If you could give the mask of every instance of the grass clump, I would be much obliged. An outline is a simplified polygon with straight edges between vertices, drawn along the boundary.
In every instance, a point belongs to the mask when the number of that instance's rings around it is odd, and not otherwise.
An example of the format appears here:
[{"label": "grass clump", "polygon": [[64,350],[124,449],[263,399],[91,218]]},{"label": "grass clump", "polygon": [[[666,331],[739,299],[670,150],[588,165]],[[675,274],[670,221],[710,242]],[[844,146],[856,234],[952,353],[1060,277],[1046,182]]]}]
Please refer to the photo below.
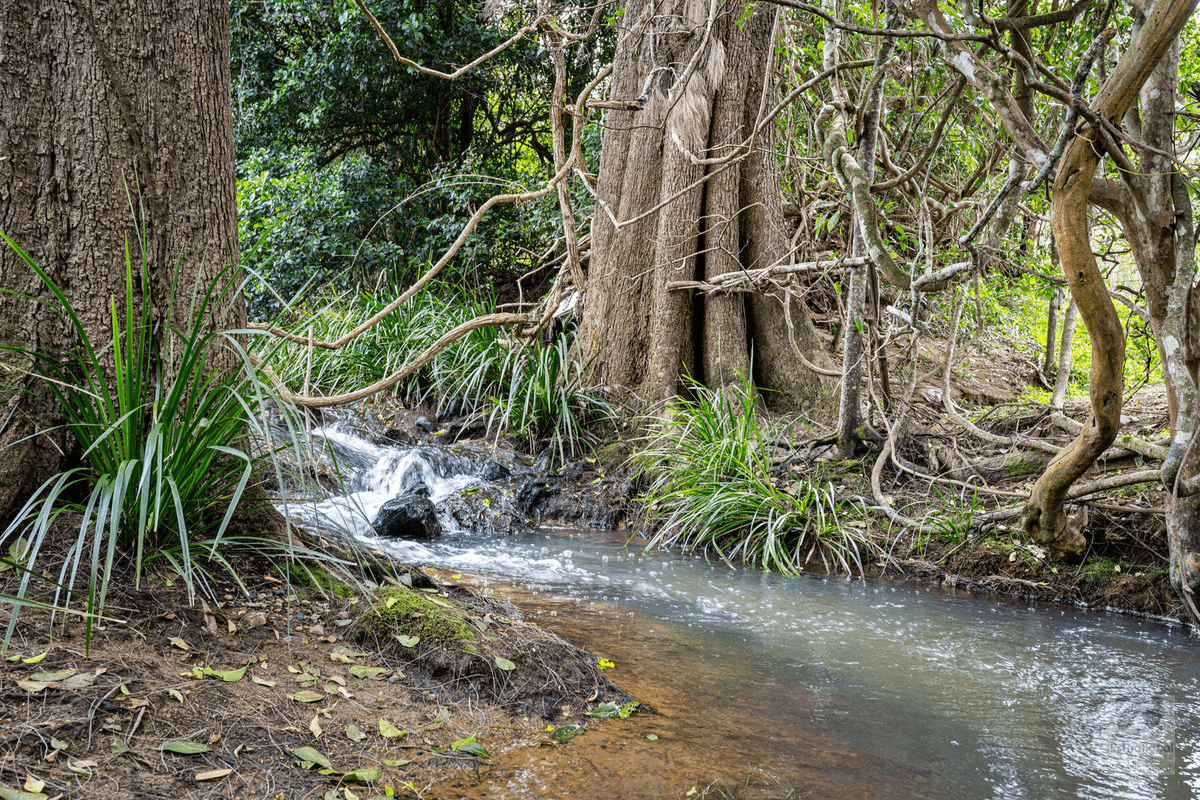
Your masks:
[{"label": "grass clump", "polygon": [[[138,230],[141,264],[136,266],[127,243],[125,255],[125,298],[110,301],[107,334],[95,338],[54,280],[7,236],[0,234],[49,290],[48,309],[61,315],[75,338],[74,350],[63,354],[16,349],[40,388],[53,397],[84,462],[46,480],[0,534],[0,549],[19,544],[21,577],[14,595],[0,597],[14,604],[66,609],[77,603],[87,608],[89,644],[92,618],[103,613],[111,581],[124,564],[132,564],[136,586],[146,565],[163,560],[182,578],[191,601],[199,590],[212,595],[213,568],[238,578],[225,553],[233,545],[269,559],[321,560],[325,556],[289,541],[229,533],[234,513],[265,453],[252,451],[250,442],[268,440],[259,414],[272,395],[234,333],[214,329],[213,317],[237,289],[230,270],[222,271],[211,284],[182,290],[178,279],[156,318],[143,228]],[[28,600],[33,580],[57,587],[52,607]],[[56,579],[44,574],[45,550],[65,553]],[[2,645],[11,639],[18,615],[11,616]],[[46,546],[59,532],[67,538],[62,548]]]},{"label": "grass clump", "polygon": [[633,458],[639,475],[651,483],[644,499],[651,518],[663,521],[650,545],[712,550],[728,562],[741,562],[784,573],[796,573],[818,558],[826,569],[863,572],[862,556],[878,549],[858,520],[848,520],[846,510],[830,483],[773,473],[773,445],[778,432],[760,427],[753,387],[748,381],[741,387],[718,391],[694,384],[693,399],[681,399],[673,406],[671,416]]},{"label": "grass clump", "polygon": [[398,587],[379,590],[372,609],[363,618],[360,628],[363,632],[381,639],[400,634],[420,637],[420,641],[444,647],[462,650],[473,649],[477,634],[469,624],[453,611],[416,591]]}]

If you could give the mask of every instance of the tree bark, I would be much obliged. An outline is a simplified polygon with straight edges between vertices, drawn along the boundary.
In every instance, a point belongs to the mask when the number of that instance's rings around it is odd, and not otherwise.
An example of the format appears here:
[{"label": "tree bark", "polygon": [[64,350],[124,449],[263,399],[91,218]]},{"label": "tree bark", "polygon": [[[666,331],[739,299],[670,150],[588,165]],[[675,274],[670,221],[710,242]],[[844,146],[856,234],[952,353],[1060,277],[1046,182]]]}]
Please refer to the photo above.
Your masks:
[{"label": "tree bark", "polygon": [[[154,319],[159,334],[172,324],[186,324],[192,288],[206,286],[238,258],[230,87],[229,18],[226,0],[194,0],[169,6],[137,0],[77,4],[56,0],[6,0],[0,6],[0,227],[47,271],[71,301],[97,343],[111,340],[110,297],[124,298],[125,242],[137,254],[136,215],[149,250],[146,268],[155,300]],[[8,513],[42,481],[74,459],[52,409],[19,371],[27,366],[9,352],[0,361],[8,378],[0,394],[6,425],[0,435],[0,514]],[[75,346],[60,318],[23,296],[46,297],[47,293],[14,252],[3,246],[0,257],[0,344],[60,353]],[[246,317],[239,291],[233,294],[214,323],[222,328],[239,327]],[[180,300],[174,320],[165,319],[175,277]],[[135,254],[135,281],[142,281]]]},{"label": "tree bark", "polygon": [[[1062,555],[1082,555],[1087,542],[1075,526],[1067,525],[1063,504],[1070,486],[1114,440],[1119,427],[1123,387],[1124,338],[1121,325],[1096,262],[1088,236],[1087,209],[1096,170],[1102,154],[1098,147],[1102,134],[1088,124],[1069,143],[1057,171],[1051,203],[1051,224],[1069,287],[1091,337],[1092,361],[1090,395],[1092,411],[1080,435],[1055,458],[1035,485],[1021,517],[1025,528],[1036,540]],[[1195,0],[1159,0],[1091,105],[1098,115],[1117,124],[1154,71],[1169,53],[1195,6]]]},{"label": "tree bark", "polygon": [[[746,17],[705,0],[670,0],[666,5],[627,0],[614,66],[612,100],[638,100],[640,108],[610,111],[603,145],[581,342],[598,382],[637,404],[661,402],[677,394],[685,373],[714,387],[738,383],[752,375],[769,406],[794,410],[828,403],[821,380],[795,358],[779,300],[735,295],[694,298],[690,292],[667,289],[668,281],[693,281],[736,270],[772,266],[790,258],[774,151],[774,125],[764,127],[749,154],[739,146],[749,138],[773,95],[768,73],[777,9],[762,3]],[[798,347],[811,362],[828,365],[805,309],[788,299]],[[733,163],[702,163],[734,154]]]}]

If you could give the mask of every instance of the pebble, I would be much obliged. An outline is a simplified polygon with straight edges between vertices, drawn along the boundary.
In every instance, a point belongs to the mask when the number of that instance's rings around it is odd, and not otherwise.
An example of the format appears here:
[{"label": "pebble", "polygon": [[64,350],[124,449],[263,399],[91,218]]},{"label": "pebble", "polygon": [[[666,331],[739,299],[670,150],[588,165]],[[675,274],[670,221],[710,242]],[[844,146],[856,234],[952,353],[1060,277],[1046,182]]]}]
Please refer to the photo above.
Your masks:
[{"label": "pebble", "polygon": [[310,634],[314,636],[321,637],[325,636],[325,631],[322,625],[318,624],[314,624],[308,629]]},{"label": "pebble", "polygon": [[344,610],[337,615],[337,619],[342,620],[350,619],[350,611]]},{"label": "pebble", "polygon": [[266,615],[260,611],[249,614],[245,617],[243,621],[246,626],[250,628],[257,628],[265,625],[267,621]]}]

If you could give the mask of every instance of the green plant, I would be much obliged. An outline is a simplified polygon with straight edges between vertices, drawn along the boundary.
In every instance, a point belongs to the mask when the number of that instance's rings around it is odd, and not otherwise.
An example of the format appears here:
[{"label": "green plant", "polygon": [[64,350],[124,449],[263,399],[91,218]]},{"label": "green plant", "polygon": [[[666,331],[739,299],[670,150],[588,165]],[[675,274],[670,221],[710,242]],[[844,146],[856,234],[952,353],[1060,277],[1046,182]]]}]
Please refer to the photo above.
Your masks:
[{"label": "green plant", "polygon": [[913,546],[913,551],[922,557],[931,538],[937,538],[953,543],[959,543],[965,540],[970,531],[980,507],[977,487],[962,487],[959,492],[934,485],[933,489],[939,501],[936,509],[926,517],[927,530],[921,532]]},{"label": "green plant", "polygon": [[710,549],[728,562],[746,562],[770,570],[793,574],[818,557],[827,568],[863,572],[862,553],[878,550],[866,529],[847,522],[844,508],[829,482],[772,475],[772,444],[777,432],[760,427],[753,387],[748,380],[742,386],[718,391],[693,384],[693,399],[679,399],[660,428],[644,440],[644,446],[633,458],[639,476],[651,482],[645,497],[649,516],[664,520],[649,546],[678,546],[688,549]]},{"label": "green plant", "polygon": [[[144,564],[159,558],[169,563],[183,579],[189,598],[210,585],[209,564],[233,571],[221,554],[233,513],[243,495],[257,460],[245,449],[247,427],[258,425],[255,413],[263,404],[266,390],[234,335],[209,329],[212,313],[235,288],[228,269],[184,299],[177,281],[172,288],[164,320],[188,319],[187,329],[170,327],[156,340],[145,244],[142,239],[140,275],[126,243],[124,307],[114,299],[109,310],[109,332],[102,344],[93,341],[78,312],[45,270],[10,239],[0,234],[52,294],[47,304],[62,315],[77,341],[75,351],[62,355],[35,351],[20,351],[32,363],[32,373],[52,395],[82,454],[85,463],[47,479],[0,535],[0,543],[25,540],[23,575],[15,598],[25,599],[50,534],[66,511],[79,516],[78,531],[66,552],[57,581],[56,607],[81,597],[89,611],[101,615],[119,557],[132,559],[137,583]],[[3,645],[9,641],[16,623],[16,613],[10,619]],[[86,589],[75,589],[81,572],[86,574]],[[259,541],[260,553],[275,546]]]},{"label": "green plant", "polygon": [[581,446],[591,438],[589,427],[613,415],[613,408],[601,396],[587,389],[584,384],[587,366],[579,362],[571,351],[569,334],[563,332],[552,345],[537,341],[530,347],[513,347],[500,370],[506,385],[497,399],[492,421],[501,428],[525,435],[532,440],[546,439],[560,461],[577,452]]}]

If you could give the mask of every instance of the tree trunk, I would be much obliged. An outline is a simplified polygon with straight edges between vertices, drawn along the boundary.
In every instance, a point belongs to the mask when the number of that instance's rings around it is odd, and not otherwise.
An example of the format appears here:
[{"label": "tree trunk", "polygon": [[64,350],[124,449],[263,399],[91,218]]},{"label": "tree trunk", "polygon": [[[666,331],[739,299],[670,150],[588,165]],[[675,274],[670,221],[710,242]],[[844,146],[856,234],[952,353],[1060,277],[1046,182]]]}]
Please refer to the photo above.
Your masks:
[{"label": "tree trunk", "polygon": [[[229,19],[226,0],[194,0],[170,6],[133,0],[78,4],[54,0],[6,0],[0,6],[0,227],[48,272],[71,301],[97,343],[110,341],[110,298],[124,298],[125,244],[138,253],[132,205],[140,203],[157,331],[185,323],[192,287],[210,285],[223,268],[238,261],[230,86]],[[8,380],[0,393],[6,423],[0,436],[6,457],[0,463],[0,514],[10,513],[39,483],[74,459],[53,410],[27,380]],[[0,253],[0,339],[0,345],[61,352],[76,347],[59,317],[20,295],[49,296],[26,266],[6,245]],[[244,304],[238,291],[213,323],[223,328],[238,327],[245,321]],[[178,319],[166,320],[166,304],[178,275]],[[26,366],[7,352],[0,367]]]},{"label": "tree trunk", "polygon": [[[1090,394],[1092,411],[1080,435],[1053,460],[1035,486],[1022,514],[1023,525],[1035,540],[1062,554],[1079,555],[1087,545],[1082,534],[1066,524],[1063,506],[1069,487],[1115,439],[1119,425],[1123,388],[1123,365],[1125,344],[1121,325],[1094,257],[1088,235],[1087,210],[1100,154],[1100,133],[1089,124],[1079,131],[1067,147],[1056,173],[1051,205],[1051,224],[1065,275],[1078,308],[1091,337],[1092,359]],[[1162,63],[1177,46],[1176,39],[1195,8],[1195,0],[1159,0],[1091,104],[1096,113],[1115,123],[1121,120],[1155,70],[1162,69]]]},{"label": "tree trunk", "polygon": [[[667,281],[700,279],[731,271],[769,266],[790,258],[774,151],[774,124],[764,126],[750,154],[730,165],[696,163],[728,155],[754,132],[762,108],[771,108],[774,95],[769,79],[776,8],[761,3],[746,17],[701,0],[668,0],[667,5],[628,0],[614,66],[612,99],[637,102],[641,107],[609,112],[602,153],[586,303],[580,341],[592,361],[595,380],[638,404],[664,401],[677,392],[684,373],[715,387],[741,382],[752,372],[768,406],[791,409],[828,403],[818,376],[800,364],[791,347],[787,322],[778,299],[732,295],[695,298],[685,291],[667,291]],[[789,300],[795,339],[807,360],[828,365],[804,307]],[[707,42],[710,10],[715,12]],[[687,68],[699,50],[693,71]]]}]

